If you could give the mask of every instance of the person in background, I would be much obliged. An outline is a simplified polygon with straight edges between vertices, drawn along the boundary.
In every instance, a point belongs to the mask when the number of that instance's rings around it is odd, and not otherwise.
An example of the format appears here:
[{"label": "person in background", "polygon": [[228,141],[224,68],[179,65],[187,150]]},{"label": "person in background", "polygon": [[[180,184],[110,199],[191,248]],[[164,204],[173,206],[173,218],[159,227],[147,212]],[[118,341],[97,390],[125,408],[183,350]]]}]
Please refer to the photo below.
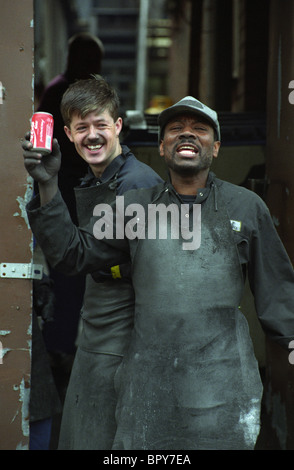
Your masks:
[{"label": "person in background", "polygon": [[87,79],[96,74],[101,74],[102,66],[102,61],[104,54],[104,48],[103,44],[99,38],[88,33],[77,33],[68,40],[68,56],[65,71],[57,76],[48,84],[43,93],[40,100],[37,111],[42,111],[51,113],[54,118],[54,136],[58,141],[62,154],[62,159],[61,166],[58,177],[59,188],[68,207],[73,221],[77,222],[75,205],[74,188],[79,185],[80,181],[85,175],[87,171],[87,164],[77,153],[73,143],[68,139],[64,131],[64,124],[60,109],[62,97],[69,85],[80,79]]}]

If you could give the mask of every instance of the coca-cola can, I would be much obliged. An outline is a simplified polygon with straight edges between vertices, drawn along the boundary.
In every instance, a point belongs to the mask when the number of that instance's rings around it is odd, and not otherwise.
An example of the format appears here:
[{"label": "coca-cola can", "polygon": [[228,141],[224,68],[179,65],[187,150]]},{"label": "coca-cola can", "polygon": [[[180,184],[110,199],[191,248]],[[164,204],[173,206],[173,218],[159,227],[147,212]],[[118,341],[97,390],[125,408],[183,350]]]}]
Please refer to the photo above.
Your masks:
[{"label": "coca-cola can", "polygon": [[32,117],[31,124],[30,141],[33,145],[33,149],[44,155],[45,154],[51,153],[52,149],[53,132],[54,122],[52,114],[44,112],[35,112]]}]

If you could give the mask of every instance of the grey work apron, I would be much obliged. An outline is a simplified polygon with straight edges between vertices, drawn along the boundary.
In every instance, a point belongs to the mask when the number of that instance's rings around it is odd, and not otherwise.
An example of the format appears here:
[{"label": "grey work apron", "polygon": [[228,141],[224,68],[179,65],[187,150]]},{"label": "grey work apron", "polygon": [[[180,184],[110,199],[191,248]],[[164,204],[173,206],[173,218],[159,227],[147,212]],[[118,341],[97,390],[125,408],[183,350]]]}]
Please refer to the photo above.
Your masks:
[{"label": "grey work apron", "polygon": [[[121,279],[112,279],[101,282],[95,282],[90,274],[86,278],[86,285],[83,308],[81,313],[82,319],[82,332],[79,341],[79,346],[84,350],[100,353],[122,355],[129,343],[130,334],[133,327],[134,305],[134,292],[131,282]],[[116,195],[116,174],[112,181],[87,188],[79,188],[75,189],[77,202],[79,225],[83,226],[87,224],[93,214],[94,205],[101,203],[110,204],[115,201]]]},{"label": "grey work apron", "polygon": [[[83,308],[81,313],[82,319],[82,329],[78,342],[78,346],[72,370],[63,412],[63,416],[59,444],[59,449],[106,450],[111,448],[116,429],[115,415],[116,399],[114,388],[114,376],[127,346],[133,326],[134,302],[134,294],[132,284],[121,280],[109,280],[97,284],[89,274],[86,278],[86,287]],[[76,189],[77,206],[80,226],[85,225],[93,213],[94,205],[100,203],[111,203],[116,197],[116,180],[93,187]]]},{"label": "grey work apron", "polygon": [[230,222],[223,201],[215,212],[213,190],[202,205],[201,246],[193,251],[182,250],[182,240],[140,240],[133,256],[133,282],[136,298],[134,331],[130,348],[116,374],[116,385],[118,392],[117,431],[113,449],[181,450],[204,449],[253,449],[259,430],[259,416],[262,387],[246,319],[238,308],[244,283]]}]

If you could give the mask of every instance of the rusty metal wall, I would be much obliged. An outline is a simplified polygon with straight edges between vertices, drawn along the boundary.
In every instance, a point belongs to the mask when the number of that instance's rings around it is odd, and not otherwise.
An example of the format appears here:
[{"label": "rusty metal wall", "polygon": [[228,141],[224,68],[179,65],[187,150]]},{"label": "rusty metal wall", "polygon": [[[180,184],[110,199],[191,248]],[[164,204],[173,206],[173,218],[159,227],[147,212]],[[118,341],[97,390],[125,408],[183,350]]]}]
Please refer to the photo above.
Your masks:
[{"label": "rusty metal wall", "polygon": [[[0,160],[1,164],[0,179],[0,263],[30,263],[32,255],[31,246],[31,234],[26,220],[24,206],[32,188],[23,165],[20,142],[24,134],[29,128],[29,122],[33,108],[33,14],[33,0],[0,0],[0,130]],[[31,326],[31,297],[32,281],[28,279],[19,279],[0,277],[0,450],[28,449],[29,439],[29,411]]]}]

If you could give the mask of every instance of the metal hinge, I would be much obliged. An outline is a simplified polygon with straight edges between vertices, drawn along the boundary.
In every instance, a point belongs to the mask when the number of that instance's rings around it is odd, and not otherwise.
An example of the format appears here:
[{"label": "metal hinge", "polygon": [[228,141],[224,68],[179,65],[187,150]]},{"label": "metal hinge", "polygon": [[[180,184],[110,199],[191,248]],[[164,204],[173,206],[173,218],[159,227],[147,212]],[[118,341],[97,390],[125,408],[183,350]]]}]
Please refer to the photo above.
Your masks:
[{"label": "metal hinge", "polygon": [[1,263],[0,266],[1,278],[36,279],[41,279],[43,275],[43,267],[42,265],[23,263]]}]

